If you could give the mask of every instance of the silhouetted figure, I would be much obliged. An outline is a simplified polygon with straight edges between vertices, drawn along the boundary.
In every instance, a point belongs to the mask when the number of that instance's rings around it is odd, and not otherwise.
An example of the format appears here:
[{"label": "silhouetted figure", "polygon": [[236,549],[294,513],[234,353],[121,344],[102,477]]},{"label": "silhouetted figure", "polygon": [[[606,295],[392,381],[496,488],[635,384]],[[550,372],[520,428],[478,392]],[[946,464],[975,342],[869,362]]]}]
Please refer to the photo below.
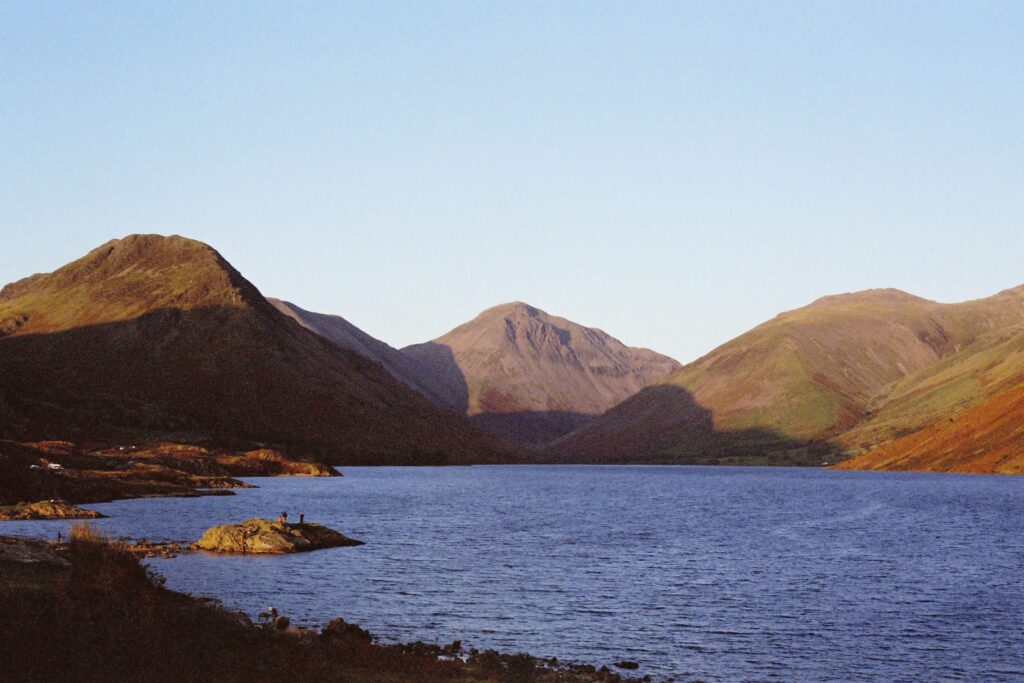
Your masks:
[{"label": "silhouetted figure", "polygon": [[288,516],[286,511],[283,511],[277,521],[282,524],[286,524],[287,522],[287,516]]},{"label": "silhouetted figure", "polygon": [[304,513],[300,513],[299,520],[299,525],[304,524]]}]

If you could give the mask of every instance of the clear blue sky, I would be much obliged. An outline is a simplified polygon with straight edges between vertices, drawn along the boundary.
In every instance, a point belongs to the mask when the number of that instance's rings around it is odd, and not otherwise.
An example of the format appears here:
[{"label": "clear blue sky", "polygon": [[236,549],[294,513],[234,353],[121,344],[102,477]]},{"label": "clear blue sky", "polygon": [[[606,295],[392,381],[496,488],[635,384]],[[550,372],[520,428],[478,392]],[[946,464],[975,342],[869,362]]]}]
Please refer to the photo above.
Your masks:
[{"label": "clear blue sky", "polygon": [[55,268],[113,237],[135,232],[179,233],[211,243],[264,292],[318,311],[337,313],[395,346],[429,339],[501,301],[520,300],[688,361],[767,318],[825,294],[889,285],[945,302],[981,297],[1024,282],[1024,2],[459,3],[5,2],[0,8],[0,283]]}]

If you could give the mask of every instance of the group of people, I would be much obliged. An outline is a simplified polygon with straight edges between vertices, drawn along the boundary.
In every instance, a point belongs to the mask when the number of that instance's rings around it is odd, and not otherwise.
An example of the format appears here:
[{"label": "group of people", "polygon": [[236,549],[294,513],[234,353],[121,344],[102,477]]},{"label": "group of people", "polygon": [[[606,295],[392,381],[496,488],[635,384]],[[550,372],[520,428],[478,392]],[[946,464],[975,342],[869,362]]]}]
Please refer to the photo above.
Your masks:
[{"label": "group of people", "polygon": [[[280,516],[277,520],[278,523],[285,524],[287,523],[288,515],[287,511],[283,511]],[[299,525],[304,524],[304,513],[299,513]]]}]

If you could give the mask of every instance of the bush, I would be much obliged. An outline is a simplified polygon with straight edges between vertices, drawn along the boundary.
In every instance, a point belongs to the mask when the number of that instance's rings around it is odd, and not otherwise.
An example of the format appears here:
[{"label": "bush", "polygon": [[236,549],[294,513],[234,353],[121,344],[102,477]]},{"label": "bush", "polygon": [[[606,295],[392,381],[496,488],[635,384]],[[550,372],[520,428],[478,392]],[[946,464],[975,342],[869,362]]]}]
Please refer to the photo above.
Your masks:
[{"label": "bush", "polygon": [[509,683],[533,683],[537,676],[537,668],[535,659],[531,656],[525,653],[518,653],[508,657],[507,662],[507,669],[505,680]]}]

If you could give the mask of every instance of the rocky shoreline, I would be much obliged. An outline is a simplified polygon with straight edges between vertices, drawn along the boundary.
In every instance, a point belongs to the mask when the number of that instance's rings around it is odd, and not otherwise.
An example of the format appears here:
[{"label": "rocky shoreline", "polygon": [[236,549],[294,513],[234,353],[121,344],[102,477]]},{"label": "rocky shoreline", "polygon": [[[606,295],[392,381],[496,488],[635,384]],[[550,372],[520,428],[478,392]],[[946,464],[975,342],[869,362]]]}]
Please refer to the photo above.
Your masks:
[{"label": "rocky shoreline", "polygon": [[[25,501],[65,501],[71,505],[106,502],[118,499],[173,496],[234,495],[232,490],[252,487],[236,477],[279,476],[327,477],[341,475],[332,468],[316,462],[289,459],[277,451],[265,449],[242,451],[165,441],[134,445],[88,445],[65,441],[19,442],[0,440],[0,505],[32,504]],[[64,511],[55,509],[50,517],[40,505],[32,517],[11,517],[11,519],[68,519]]]},{"label": "rocky shoreline", "polygon": [[[383,645],[365,630],[338,617],[319,630],[293,627],[285,615],[267,614],[256,623],[240,612],[225,610],[216,600],[192,597],[164,589],[163,580],[140,564],[140,559],[198,551],[253,554],[298,552],[363,544],[323,525],[255,519],[211,528],[196,543],[107,539],[86,525],[72,528],[71,538],[55,542],[0,536],[0,597],[8,604],[7,617],[0,621],[0,661],[19,662],[5,671],[5,680],[154,681],[347,681],[351,683],[630,683],[651,678],[629,678],[607,665],[598,667],[491,650],[463,650],[459,641],[445,646],[422,643]],[[315,463],[292,461],[273,451],[219,451],[181,443],[91,448],[67,442],[0,443],[0,508],[0,520],[100,518],[104,515],[74,505],[138,497],[232,495],[231,489],[250,487],[233,476],[341,476],[331,468]],[[632,670],[634,662],[617,662],[619,670]],[[222,661],[232,661],[235,671],[227,674]],[[182,657],[192,657],[186,671],[182,671]],[[132,645],[126,643],[133,638],[145,639]]]},{"label": "rocky shoreline", "polygon": [[632,678],[606,667],[561,662],[526,655],[462,649],[460,641],[444,646],[421,643],[384,645],[365,630],[338,618],[319,629],[293,627],[289,619],[271,608],[255,623],[242,613],[223,608],[218,601],[186,595],[165,589],[161,578],[141,565],[137,554],[121,543],[108,541],[87,526],[75,527],[66,543],[0,536],[0,597],[5,603],[5,619],[0,620],[0,661],[4,661],[6,681],[71,680],[83,682],[121,680],[164,681],[273,682],[288,680],[309,682],[388,683],[637,683],[651,678]]},{"label": "rocky shoreline", "polygon": [[65,501],[51,500],[32,503],[20,502],[14,505],[0,506],[0,521],[39,520],[74,519],[98,519],[106,516],[93,510],[75,507]]}]

